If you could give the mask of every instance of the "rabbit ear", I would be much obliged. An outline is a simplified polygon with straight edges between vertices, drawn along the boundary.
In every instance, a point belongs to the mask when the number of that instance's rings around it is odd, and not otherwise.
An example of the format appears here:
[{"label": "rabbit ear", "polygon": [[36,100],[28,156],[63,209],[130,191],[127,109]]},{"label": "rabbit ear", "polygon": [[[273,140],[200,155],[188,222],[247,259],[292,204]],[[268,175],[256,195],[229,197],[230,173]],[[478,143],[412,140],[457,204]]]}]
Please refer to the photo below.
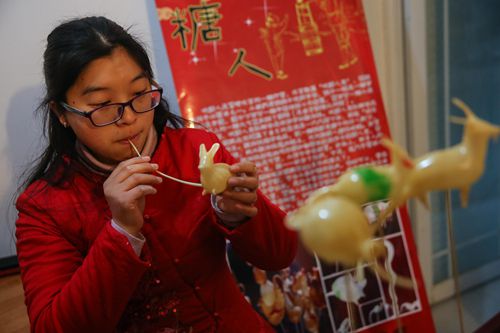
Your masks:
[{"label": "rabbit ear", "polygon": [[200,146],[199,155],[200,159],[206,156],[207,154],[206,148],[204,144],[201,144]]},{"label": "rabbit ear", "polygon": [[220,144],[218,143],[214,143],[208,152],[207,155],[211,157],[210,158],[212,161],[214,157],[220,146]]}]

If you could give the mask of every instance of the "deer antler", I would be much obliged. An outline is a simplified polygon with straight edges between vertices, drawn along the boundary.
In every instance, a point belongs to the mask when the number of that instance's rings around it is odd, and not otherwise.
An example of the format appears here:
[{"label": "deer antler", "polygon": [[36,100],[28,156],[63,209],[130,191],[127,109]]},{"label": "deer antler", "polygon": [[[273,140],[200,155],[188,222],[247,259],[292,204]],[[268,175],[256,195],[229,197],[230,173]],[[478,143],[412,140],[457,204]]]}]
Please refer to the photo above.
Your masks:
[{"label": "deer antler", "polygon": [[467,120],[466,119],[466,118],[454,116],[450,116],[450,122],[452,122],[452,123],[465,126]]},{"label": "deer antler", "polygon": [[458,98],[454,97],[453,99],[452,97],[452,103],[459,108],[468,116],[473,116],[474,114],[469,106],[464,102]]}]

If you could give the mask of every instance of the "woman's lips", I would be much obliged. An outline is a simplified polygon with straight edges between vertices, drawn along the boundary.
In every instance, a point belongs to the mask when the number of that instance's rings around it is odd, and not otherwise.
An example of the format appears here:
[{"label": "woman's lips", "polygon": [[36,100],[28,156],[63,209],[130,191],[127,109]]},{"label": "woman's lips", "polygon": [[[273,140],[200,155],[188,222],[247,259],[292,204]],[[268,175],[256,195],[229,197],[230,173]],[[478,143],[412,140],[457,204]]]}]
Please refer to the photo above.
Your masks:
[{"label": "woman's lips", "polygon": [[118,142],[122,144],[126,144],[128,145],[130,144],[129,141],[135,142],[134,141],[139,138],[140,132],[134,135],[118,141]]}]

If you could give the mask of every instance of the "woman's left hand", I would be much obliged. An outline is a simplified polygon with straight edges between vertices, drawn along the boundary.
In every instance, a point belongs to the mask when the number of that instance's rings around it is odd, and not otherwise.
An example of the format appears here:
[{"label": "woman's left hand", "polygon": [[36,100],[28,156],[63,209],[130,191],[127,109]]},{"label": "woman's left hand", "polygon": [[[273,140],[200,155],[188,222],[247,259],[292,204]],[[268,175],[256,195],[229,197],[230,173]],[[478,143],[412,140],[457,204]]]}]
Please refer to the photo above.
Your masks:
[{"label": "woman's left hand", "polygon": [[235,175],[228,179],[228,188],[222,193],[218,195],[222,198],[218,202],[218,207],[223,211],[230,214],[239,214],[251,217],[255,216],[259,210],[255,206],[257,199],[257,191],[259,183],[257,167],[254,163],[247,161],[246,161],[230,165],[230,171]]}]

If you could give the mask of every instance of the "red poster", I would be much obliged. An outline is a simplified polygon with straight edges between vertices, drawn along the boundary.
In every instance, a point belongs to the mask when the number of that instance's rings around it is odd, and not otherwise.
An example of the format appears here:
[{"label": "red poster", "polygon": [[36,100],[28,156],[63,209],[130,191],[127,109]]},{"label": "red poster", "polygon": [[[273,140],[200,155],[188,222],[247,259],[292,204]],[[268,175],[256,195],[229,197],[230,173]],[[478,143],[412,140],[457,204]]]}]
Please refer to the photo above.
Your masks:
[{"label": "red poster", "polygon": [[[294,211],[315,189],[332,184],[346,169],[363,164],[388,164],[389,154],[379,143],[382,136],[390,136],[382,102],[361,0],[307,0],[285,1],[271,0],[221,1],[189,0],[156,0],[160,20],[182,115],[198,122],[215,132],[233,155],[254,161],[259,166],[262,191],[285,211]],[[410,290],[395,287],[395,294],[389,285],[365,266],[365,278],[361,281],[350,280],[352,270],[337,265],[326,265],[302,249],[289,269],[278,272],[261,272],[245,264],[234,264],[233,269],[249,302],[275,326],[277,332],[394,332],[400,323],[406,332],[435,332],[426,296],[406,210],[400,210],[391,217],[382,236],[387,246],[395,252],[390,262],[396,274],[414,279],[416,288]],[[376,216],[384,202],[374,202],[364,208],[368,216]],[[273,303],[265,295],[274,292]],[[348,284],[354,292],[345,293]],[[237,256],[230,251],[230,259]]]}]

